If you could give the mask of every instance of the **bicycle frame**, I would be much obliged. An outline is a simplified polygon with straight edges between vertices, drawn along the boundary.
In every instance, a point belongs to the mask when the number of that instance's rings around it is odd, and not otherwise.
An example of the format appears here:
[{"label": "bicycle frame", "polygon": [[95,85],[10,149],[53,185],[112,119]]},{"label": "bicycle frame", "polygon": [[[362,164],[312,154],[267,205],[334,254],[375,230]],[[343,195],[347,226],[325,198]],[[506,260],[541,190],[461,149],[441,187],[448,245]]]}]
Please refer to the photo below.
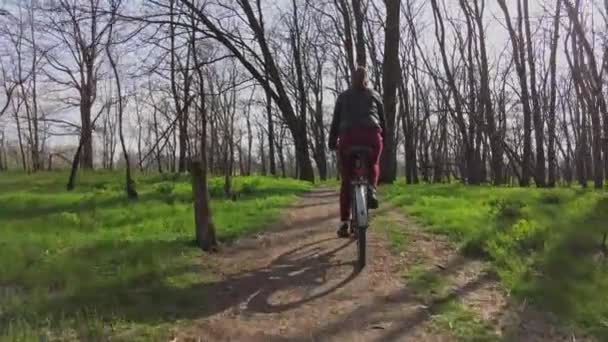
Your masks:
[{"label": "bicycle frame", "polygon": [[367,175],[368,171],[365,165],[364,157],[358,156],[355,159],[355,163],[353,172],[355,177],[351,183],[352,205],[351,209],[354,223],[356,224],[356,228],[367,228],[369,224],[367,204],[367,194],[369,183]]}]

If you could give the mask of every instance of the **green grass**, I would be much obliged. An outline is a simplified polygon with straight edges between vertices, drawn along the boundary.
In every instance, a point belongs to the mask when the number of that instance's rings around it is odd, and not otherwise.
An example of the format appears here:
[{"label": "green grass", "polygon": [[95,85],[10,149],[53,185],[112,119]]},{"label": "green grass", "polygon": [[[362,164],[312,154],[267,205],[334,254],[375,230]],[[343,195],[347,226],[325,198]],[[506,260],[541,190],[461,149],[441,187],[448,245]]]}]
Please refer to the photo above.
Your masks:
[{"label": "green grass", "polygon": [[[175,324],[208,314],[212,308],[205,307],[205,290],[215,279],[209,263],[192,242],[194,233],[191,185],[187,176],[169,175],[139,176],[137,180],[140,200],[128,201],[123,190],[123,176],[115,173],[86,173],[79,176],[77,189],[73,192],[65,192],[66,174],[58,172],[33,175],[0,173],[0,341],[39,341],[41,336],[63,340],[144,340],[164,340]],[[263,229],[303,192],[311,188],[310,184],[292,180],[258,177],[247,177],[234,179],[235,190],[241,194],[237,202],[223,200],[222,179],[211,179],[212,210],[219,240],[226,242]]]},{"label": "green grass", "polygon": [[446,275],[436,270],[433,266],[418,264],[410,267],[404,277],[408,288],[414,291],[416,297],[426,305],[431,314],[430,326],[430,330],[434,332],[447,333],[459,341],[467,342],[471,341],[498,341],[499,339],[495,333],[490,323],[485,321],[479,317],[477,313],[465,306],[461,301],[459,297],[451,293],[452,289]]},{"label": "green grass", "polygon": [[406,274],[405,277],[408,288],[409,288],[415,291],[417,296],[424,301],[429,302],[441,296],[447,295],[448,287],[448,283],[444,276],[437,272],[430,271],[422,265],[420,264],[411,267]]},{"label": "green grass", "polygon": [[507,288],[518,298],[535,304],[561,318],[564,324],[577,327],[586,332],[601,338],[608,337],[608,260],[600,253],[603,234],[608,231],[608,194],[601,191],[562,188],[549,190],[511,188],[471,187],[455,184],[409,186],[399,184],[384,189],[386,199],[403,208],[434,232],[446,235],[459,244],[464,254],[488,259]]},{"label": "green grass", "polygon": [[448,332],[459,341],[468,342],[483,342],[500,341],[500,339],[495,333],[490,323],[486,322],[479,318],[477,314],[463,304],[454,300],[452,300],[440,306],[437,311],[432,317],[431,322],[431,331]]},{"label": "green grass", "polygon": [[373,217],[373,225],[377,229],[383,230],[391,244],[392,249],[397,252],[401,251],[406,246],[408,241],[408,237],[407,232],[402,229],[396,223],[385,216]]}]

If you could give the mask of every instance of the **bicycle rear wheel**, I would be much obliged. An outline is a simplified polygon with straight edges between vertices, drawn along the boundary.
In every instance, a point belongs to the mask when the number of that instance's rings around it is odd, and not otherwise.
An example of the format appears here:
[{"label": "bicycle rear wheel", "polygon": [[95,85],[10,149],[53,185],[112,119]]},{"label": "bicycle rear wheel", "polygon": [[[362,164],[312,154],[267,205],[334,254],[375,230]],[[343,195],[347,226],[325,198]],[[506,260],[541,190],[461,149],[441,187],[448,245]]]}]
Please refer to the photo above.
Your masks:
[{"label": "bicycle rear wheel", "polygon": [[366,229],[364,228],[359,227],[358,230],[357,245],[358,255],[357,262],[357,266],[358,270],[362,270],[365,267],[366,263]]},{"label": "bicycle rear wheel", "polygon": [[357,269],[360,271],[366,266],[366,234],[368,223],[366,197],[366,189],[360,185],[355,188],[355,193],[353,197],[353,204],[352,208],[353,214],[354,227],[352,227],[354,233],[357,240]]}]

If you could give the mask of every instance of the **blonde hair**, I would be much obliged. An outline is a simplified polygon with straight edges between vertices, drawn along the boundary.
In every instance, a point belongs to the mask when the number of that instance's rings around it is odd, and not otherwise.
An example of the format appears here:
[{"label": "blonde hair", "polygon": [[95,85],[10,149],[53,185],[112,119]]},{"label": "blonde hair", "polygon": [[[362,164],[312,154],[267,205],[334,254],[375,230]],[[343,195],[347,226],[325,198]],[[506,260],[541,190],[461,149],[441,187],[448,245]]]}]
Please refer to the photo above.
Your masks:
[{"label": "blonde hair", "polygon": [[363,66],[357,66],[352,75],[352,88],[361,90],[365,90],[368,89],[369,83],[368,73],[367,69]]}]

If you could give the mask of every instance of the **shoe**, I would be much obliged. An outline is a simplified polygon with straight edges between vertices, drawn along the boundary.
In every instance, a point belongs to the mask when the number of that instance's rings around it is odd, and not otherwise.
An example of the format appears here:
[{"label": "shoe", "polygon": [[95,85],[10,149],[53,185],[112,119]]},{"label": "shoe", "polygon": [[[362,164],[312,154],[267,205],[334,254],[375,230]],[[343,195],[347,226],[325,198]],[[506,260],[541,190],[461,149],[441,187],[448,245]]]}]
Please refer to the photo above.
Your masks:
[{"label": "shoe", "polygon": [[368,200],[367,198],[368,204],[368,208],[371,209],[377,209],[379,206],[379,202],[377,196],[376,190],[374,187],[370,187],[368,191]]},{"label": "shoe", "polygon": [[341,223],[341,224],[337,231],[337,234],[339,238],[348,238],[349,236],[349,227],[347,223]]}]

